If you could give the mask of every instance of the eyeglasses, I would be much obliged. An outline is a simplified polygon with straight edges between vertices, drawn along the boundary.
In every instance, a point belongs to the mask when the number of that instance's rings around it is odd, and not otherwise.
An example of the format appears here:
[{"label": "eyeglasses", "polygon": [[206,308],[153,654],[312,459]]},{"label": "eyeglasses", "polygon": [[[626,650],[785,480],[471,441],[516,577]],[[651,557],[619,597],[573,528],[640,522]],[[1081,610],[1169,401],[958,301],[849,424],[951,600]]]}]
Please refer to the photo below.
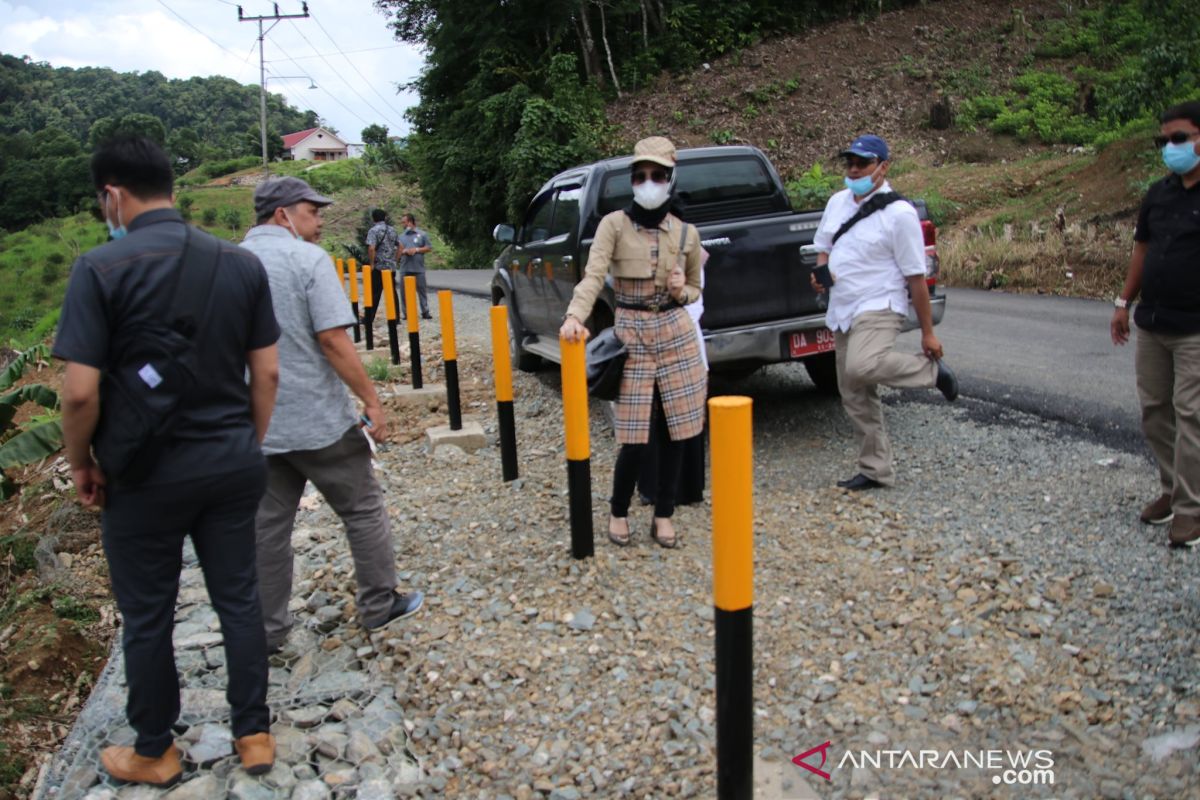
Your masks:
[{"label": "eyeglasses", "polygon": [[1177,131],[1168,136],[1154,136],[1154,143],[1157,148],[1163,148],[1167,143],[1176,144],[1183,144],[1189,141],[1196,136],[1200,135],[1200,131],[1193,132]]},{"label": "eyeglasses", "polygon": [[669,180],[666,170],[661,169],[649,170],[651,171],[641,170],[636,171],[631,174],[631,184],[638,185],[648,180],[658,183],[665,183]]},{"label": "eyeglasses", "polygon": [[844,156],[844,163],[846,168],[850,168],[853,167],[861,169],[869,167],[877,162],[875,158],[869,159],[852,155]]}]

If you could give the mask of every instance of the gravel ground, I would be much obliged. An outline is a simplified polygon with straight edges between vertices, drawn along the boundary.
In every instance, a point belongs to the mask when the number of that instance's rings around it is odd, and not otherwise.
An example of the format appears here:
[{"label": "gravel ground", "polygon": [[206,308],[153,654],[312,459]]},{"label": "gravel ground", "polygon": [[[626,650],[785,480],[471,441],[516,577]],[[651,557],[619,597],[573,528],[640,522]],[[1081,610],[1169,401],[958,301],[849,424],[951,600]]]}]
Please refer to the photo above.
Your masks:
[{"label": "gravel ground", "polygon": [[[759,797],[997,798],[1200,798],[1200,699],[1197,695],[1194,554],[1166,548],[1164,530],[1138,524],[1137,509],[1157,491],[1156,475],[1142,454],[1112,450],[1074,429],[964,398],[951,407],[929,392],[892,392],[885,397],[901,483],[861,497],[831,487],[854,468],[850,428],[836,400],[815,394],[799,366],[777,366],[715,392],[749,394],[755,401],[755,746]],[[604,410],[594,403],[591,418],[595,558],[571,560],[558,372],[554,369],[515,380],[520,480],[504,485],[496,446],[471,454],[447,447],[430,454],[420,433],[445,417],[430,406],[401,412],[402,440],[380,452],[380,472],[393,518],[402,582],[428,592],[425,611],[368,640],[352,620],[353,586],[344,539],[318,495],[306,498],[299,522],[297,611],[306,624],[274,680],[303,694],[313,676],[358,672],[365,677],[342,716],[280,712],[280,724],[306,727],[295,737],[295,773],[310,791],[342,796],[581,797],[710,797],[715,795],[713,623],[708,505],[680,508],[676,519],[684,545],[670,552],[649,542],[649,508],[635,509],[633,546],[620,549],[605,540],[607,496],[615,448]],[[485,301],[455,298],[465,406],[495,439]],[[406,736],[394,736],[382,753],[409,751],[420,764],[420,775],[346,746],[346,721],[381,696],[396,699]],[[1004,760],[1034,753],[1053,774],[1053,785],[1008,785],[999,763],[978,767],[982,753]],[[827,742],[829,782],[792,763],[792,757]],[[242,783],[238,796],[299,796],[295,782]],[[103,784],[90,789],[92,797],[112,796]],[[863,751],[882,764],[863,766]]]}]

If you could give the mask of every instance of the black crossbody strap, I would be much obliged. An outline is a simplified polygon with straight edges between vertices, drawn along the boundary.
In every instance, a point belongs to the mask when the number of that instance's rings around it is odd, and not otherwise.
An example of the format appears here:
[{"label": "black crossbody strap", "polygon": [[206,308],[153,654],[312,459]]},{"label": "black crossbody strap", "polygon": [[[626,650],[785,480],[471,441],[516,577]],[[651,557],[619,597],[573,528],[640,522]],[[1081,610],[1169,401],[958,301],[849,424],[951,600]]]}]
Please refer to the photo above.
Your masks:
[{"label": "black crossbody strap", "polygon": [[182,255],[176,273],[168,318],[172,327],[182,335],[190,339],[194,336],[205,318],[220,256],[220,242],[213,236],[197,231],[188,226]]},{"label": "black crossbody strap", "polygon": [[832,244],[836,244],[838,240],[856,224],[876,212],[897,201],[906,200],[903,196],[895,192],[889,192],[876,195],[864,203],[853,216],[843,223],[833,236]]}]

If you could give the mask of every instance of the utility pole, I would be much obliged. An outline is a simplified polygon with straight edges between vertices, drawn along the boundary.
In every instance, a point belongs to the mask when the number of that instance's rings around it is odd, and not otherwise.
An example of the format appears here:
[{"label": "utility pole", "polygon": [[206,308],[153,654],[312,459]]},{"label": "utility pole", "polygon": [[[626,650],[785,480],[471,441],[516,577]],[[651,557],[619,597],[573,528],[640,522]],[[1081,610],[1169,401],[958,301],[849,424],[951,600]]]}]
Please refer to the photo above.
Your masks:
[{"label": "utility pole", "polygon": [[[264,36],[283,19],[304,18],[310,17],[307,2],[302,2],[302,14],[279,14],[279,3],[273,3],[274,11],[273,15],[245,16],[242,7],[238,5],[238,21],[243,22],[258,22],[258,38],[260,54],[260,131],[263,167],[264,173],[269,173],[268,147],[267,142],[265,61],[264,56]],[[264,21],[272,21],[272,25],[264,29]]]}]

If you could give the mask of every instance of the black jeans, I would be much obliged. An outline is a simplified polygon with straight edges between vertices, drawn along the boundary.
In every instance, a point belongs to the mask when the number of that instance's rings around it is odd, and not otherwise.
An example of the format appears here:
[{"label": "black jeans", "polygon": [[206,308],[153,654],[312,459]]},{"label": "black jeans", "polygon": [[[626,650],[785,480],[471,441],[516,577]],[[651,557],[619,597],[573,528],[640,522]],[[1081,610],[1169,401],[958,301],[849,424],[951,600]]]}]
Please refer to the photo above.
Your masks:
[{"label": "black jeans", "polygon": [[269,730],[270,714],[266,702],[268,668],[265,638],[255,570],[255,513],[265,488],[265,465],[186,482],[111,489],[102,518],[102,539],[116,601],[123,618],[122,640],[128,689],[127,718],[137,733],[135,748],[141,756],[159,757],[172,742],[172,728],[180,712],[179,683],[174,657],[172,637],[184,537],[191,535],[211,600],[221,624],[228,674],[227,698],[231,707],[232,732],[235,738]]},{"label": "black jeans", "polygon": [[[380,310],[383,287],[383,270],[372,267],[372,305],[364,309],[363,314],[364,323],[369,326],[373,324],[376,314]],[[395,284],[401,279],[398,273],[390,269],[393,275],[393,297],[395,300],[398,293],[402,291],[402,287]],[[401,313],[402,308],[397,299],[396,301],[397,315]]]},{"label": "black jeans", "polygon": [[612,515],[619,518],[627,517],[631,499],[641,471],[643,460],[652,454],[652,449],[657,449],[657,474],[654,516],[664,518],[673,517],[678,479],[682,460],[684,441],[671,441],[660,396],[656,387],[653,397],[648,444],[626,444],[621,446],[615,463],[611,507]]}]

